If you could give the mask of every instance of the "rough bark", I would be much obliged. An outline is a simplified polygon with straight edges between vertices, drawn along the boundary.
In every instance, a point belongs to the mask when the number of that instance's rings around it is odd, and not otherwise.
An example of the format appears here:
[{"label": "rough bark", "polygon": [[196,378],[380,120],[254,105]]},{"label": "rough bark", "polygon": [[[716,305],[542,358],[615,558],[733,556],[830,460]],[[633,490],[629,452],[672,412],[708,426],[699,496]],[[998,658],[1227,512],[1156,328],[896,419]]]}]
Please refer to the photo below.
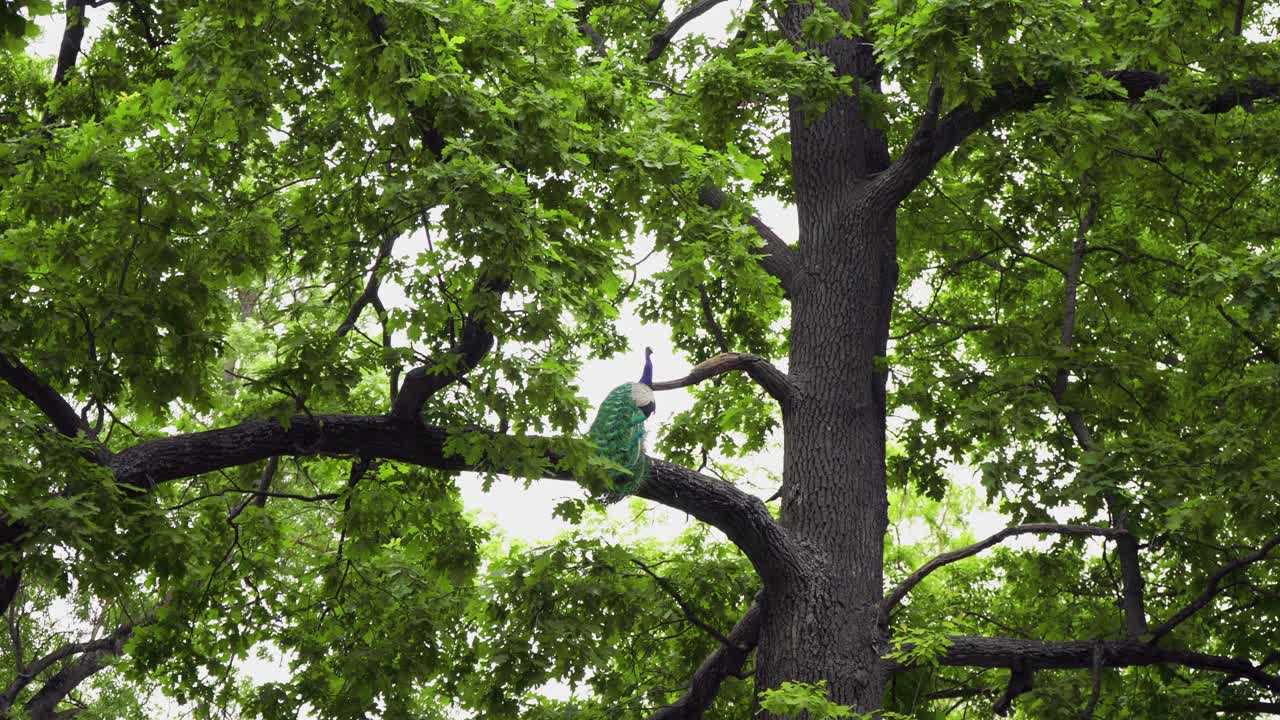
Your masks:
[{"label": "rough bark", "polygon": [[721,682],[729,676],[738,673],[757,641],[763,618],[763,610],[759,604],[753,604],[728,635],[729,643],[724,643],[703,661],[692,677],[689,689],[675,702],[658,710],[650,716],[649,720],[700,720],[718,692]]},{"label": "rough bark", "polygon": [[[799,223],[798,264],[790,292],[793,323],[788,371],[799,391],[784,411],[784,473],[781,524],[815,557],[793,583],[769,587],[757,656],[757,689],[775,688],[785,680],[826,681],[831,699],[864,712],[881,706],[885,676],[880,658],[887,647],[877,619],[883,591],[883,541],[888,522],[885,477],[885,375],[878,359],[885,355],[892,299],[897,277],[894,207],[870,192],[864,178],[884,170],[889,160],[883,135],[866,125],[853,98],[840,98],[821,118],[805,114],[801,97],[791,101],[792,160]],[[866,46],[839,37],[820,50],[834,62],[837,74],[848,74],[877,91],[879,70]],[[794,9],[783,19],[784,29],[798,32],[802,11]]]},{"label": "rough bark", "polygon": [[[142,442],[117,454],[109,465],[118,482],[147,490],[161,483],[260,461],[273,456],[333,455],[398,461],[441,470],[478,470],[502,472],[507,468],[491,466],[472,466],[445,450],[451,430],[393,416],[327,415],[293,415],[287,427],[273,420],[252,420],[230,427]],[[767,583],[783,583],[801,573],[806,555],[772,517],[762,500],[724,482],[662,460],[651,458],[650,475],[637,494],[684,512],[723,531],[730,540],[740,547]],[[529,436],[523,440],[545,453],[551,466],[545,477],[569,479],[568,472],[554,469],[559,458],[554,448],[559,439]],[[475,427],[470,432],[496,433]]]}]

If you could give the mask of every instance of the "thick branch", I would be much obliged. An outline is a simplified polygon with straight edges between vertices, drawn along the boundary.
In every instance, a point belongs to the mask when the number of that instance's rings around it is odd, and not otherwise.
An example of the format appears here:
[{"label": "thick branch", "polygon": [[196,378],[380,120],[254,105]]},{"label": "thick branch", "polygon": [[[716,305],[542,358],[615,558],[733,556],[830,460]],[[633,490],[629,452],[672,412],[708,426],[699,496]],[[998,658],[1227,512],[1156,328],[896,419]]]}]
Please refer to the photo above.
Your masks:
[{"label": "thick branch", "polygon": [[1013,536],[1025,534],[1056,534],[1068,536],[1101,536],[1114,537],[1124,535],[1125,531],[1113,528],[1045,523],[1008,527],[977,543],[939,555],[926,563],[898,584],[885,598],[881,604],[881,612],[886,615],[920,582],[932,572],[946,565],[975,555]]},{"label": "thick branch", "polygon": [[690,22],[724,1],[725,0],[699,0],[675,17],[665,29],[652,37],[651,47],[645,58],[645,62],[651,62],[657,59],[683,27]]},{"label": "thick branch", "polygon": [[1249,701],[1247,702],[1235,702],[1225,704],[1218,708],[1219,712],[1230,713],[1265,714],[1280,714],[1280,703],[1274,702]]},{"label": "thick branch", "polygon": [[[410,115],[418,129],[420,139],[426,149],[437,159],[442,157],[446,144],[442,133],[436,128],[431,112],[427,107],[417,103],[408,103]],[[374,12],[372,8],[364,8],[366,25],[370,31],[374,39],[380,46],[384,46],[389,39],[389,22],[384,14]]]},{"label": "thick branch", "polygon": [[[795,252],[786,242],[756,216],[750,215],[747,222],[755,229],[764,242],[763,246],[756,249],[760,264],[764,270],[779,280],[785,292],[790,293],[796,262]],[[718,188],[711,186],[704,186],[699,193],[700,202],[709,207],[718,210],[724,209],[728,202],[726,195]]]},{"label": "thick branch", "polygon": [[1246,12],[1246,0],[1238,0],[1235,15],[1233,26],[1233,35],[1240,36],[1243,31],[1244,19]]},{"label": "thick branch", "polygon": [[80,52],[87,23],[86,7],[88,0],[65,0],[65,27],[60,46],[54,77],[54,85],[61,85],[66,81],[67,75],[75,63]]},{"label": "thick branch", "polygon": [[763,621],[764,613],[757,600],[730,632],[728,637],[729,643],[723,643],[703,661],[692,677],[689,689],[675,702],[658,710],[650,716],[648,720],[700,720],[717,695],[720,686],[725,679],[739,672],[752,650],[756,646]]},{"label": "thick branch", "polygon": [[993,713],[1002,717],[1007,716],[1012,708],[1013,701],[1019,696],[1034,689],[1034,672],[1023,664],[1015,664],[1010,671],[1010,676],[1003,694],[993,705]]},{"label": "thick branch", "polygon": [[[260,461],[275,455],[301,456],[332,455],[398,461],[442,470],[508,472],[513,469],[489,464],[482,466],[468,465],[460,456],[444,451],[450,430],[388,416],[328,415],[294,415],[287,428],[272,420],[252,420],[231,427],[143,442],[117,454],[109,464],[118,482],[148,489],[160,483]],[[689,514],[717,528],[742,549],[765,580],[783,580],[800,573],[806,555],[774,520],[761,500],[731,485],[659,459],[651,459],[650,475],[637,494]],[[549,460],[544,477],[569,480],[567,472],[556,469],[560,457],[554,448],[562,439],[529,436],[523,439]],[[506,437],[480,428],[453,432],[480,432],[497,438]]]},{"label": "thick branch", "polygon": [[[1093,669],[1097,660],[1097,653],[1102,652],[1101,667],[1126,667],[1160,665],[1175,665],[1193,669],[1212,671],[1245,678],[1273,692],[1280,692],[1280,678],[1266,673],[1247,659],[1156,647],[1146,643],[1131,641],[1049,641],[967,636],[949,636],[950,646],[939,660],[941,665],[995,668],[1010,668],[1020,665],[1031,671],[1062,669]],[[904,670],[905,666],[891,662],[889,669],[892,673]]]},{"label": "thick branch", "polygon": [[[436,358],[408,372],[392,405],[391,415],[402,420],[411,420],[417,417],[426,401],[436,393],[459,380],[480,363],[494,345],[496,339],[481,319],[470,313],[463,321],[461,335],[445,356]],[[488,278],[483,275],[472,290],[472,299],[478,299],[485,294],[502,294],[509,286],[509,282],[503,279]]]},{"label": "thick branch", "polygon": [[0,352],[0,378],[6,381],[40,409],[59,432],[70,437],[76,437],[80,432],[91,438],[95,436],[91,427],[86,424],[72,406],[54,390],[44,383],[15,356]]},{"label": "thick branch", "polygon": [[677,389],[693,385],[722,374],[738,370],[743,370],[775,399],[784,404],[794,397],[796,386],[789,376],[759,356],[745,353],[722,353],[698,364],[684,377],[676,380],[656,382],[651,385],[653,390],[658,391]]},{"label": "thick branch", "polygon": [[1165,622],[1150,631],[1150,641],[1155,642],[1169,633],[1179,625],[1207,606],[1219,592],[1219,585],[1225,577],[1254,563],[1266,559],[1272,550],[1280,545],[1280,535],[1274,535],[1256,551],[1222,566],[1210,576],[1203,591],[1194,599]]}]

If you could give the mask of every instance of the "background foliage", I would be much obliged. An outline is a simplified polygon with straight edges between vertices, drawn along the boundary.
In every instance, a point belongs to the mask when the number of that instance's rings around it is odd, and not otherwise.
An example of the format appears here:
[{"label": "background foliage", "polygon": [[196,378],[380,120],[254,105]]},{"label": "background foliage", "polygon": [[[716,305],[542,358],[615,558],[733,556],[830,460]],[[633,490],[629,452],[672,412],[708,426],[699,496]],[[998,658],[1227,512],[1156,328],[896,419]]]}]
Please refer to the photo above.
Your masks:
[{"label": "background foliage", "polygon": [[[1276,116],[1250,105],[1208,116],[1201,81],[1276,80],[1275,7],[1250,2],[1234,35],[1235,3],[876,0],[847,21],[820,5],[804,26],[807,39],[874,37],[887,93],[861,89],[773,29],[777,3],[760,2],[736,16],[724,42],[685,36],[657,63],[642,60],[667,20],[659,3],[421,1],[120,3],[64,82],[27,50],[32,17],[52,10],[41,1],[0,4],[0,351],[17,354],[76,405],[112,451],[149,438],[304,412],[383,413],[403,368],[447,355],[472,318],[500,339],[485,361],[423,409],[435,425],[497,427],[516,436],[577,434],[589,411],[575,380],[585,359],[623,352],[622,309],[671,327],[672,350],[694,361],[728,349],[781,358],[787,349],[787,299],[752,255],[759,241],[747,218],[752,198],[792,199],[787,96],[818,110],[842,93],[858,92],[866,114],[901,150],[934,79],[946,85],[949,109],[985,100],[1003,82],[1049,83],[1052,99],[972,139],[907,200],[897,222],[902,275],[888,366],[896,436],[890,458],[895,528],[886,542],[887,574],[896,581],[937,553],[972,542],[963,517],[989,504],[1016,522],[1095,522],[1117,498],[1143,539],[1152,616],[1173,615],[1219,567],[1260,547],[1275,534],[1280,479],[1280,270]],[[45,420],[15,389],[0,385],[0,510],[42,531],[0,559],[24,570],[0,679],[82,635],[130,628],[126,649],[70,697],[86,717],[145,717],[139,689],[157,687],[199,716],[328,717],[638,718],[671,701],[718,639],[692,621],[727,632],[758,587],[747,561],[716,533],[697,527],[666,543],[642,538],[640,519],[613,526],[581,502],[562,507],[577,529],[536,548],[479,525],[462,505],[457,475],[395,463],[329,457],[279,458],[135,492],[86,459],[93,446],[46,431]],[[992,552],[940,570],[892,618],[923,666],[894,676],[888,710],[921,719],[987,711],[1006,681],[995,672],[938,667],[927,661],[952,632],[986,632],[1051,640],[1122,636],[1113,546],[1071,538]],[[1192,671],[1136,667],[1099,673],[1100,700],[1089,672],[1043,673],[1015,710],[1020,717],[1073,717],[1093,701],[1098,717],[1189,717],[1258,699],[1247,685]],[[662,430],[659,454],[695,468],[709,457],[726,469],[764,449],[781,416],[746,377],[729,376],[693,389],[694,405]],[[1173,630],[1173,646],[1274,662],[1280,635],[1276,567],[1262,560],[1233,572],[1209,608]],[[1107,68],[1172,66],[1168,84],[1133,104]],[[283,654],[292,677],[261,686],[242,681],[235,666],[264,647]],[[537,477],[545,469],[525,445],[474,445],[478,458]],[[710,716],[748,717],[754,686],[731,678]],[[795,687],[765,700],[776,710],[840,713]],[[402,288],[407,301],[348,316],[380,282]],[[1061,335],[1073,260],[1079,281],[1072,338]],[[646,278],[632,274],[650,240],[665,266]],[[954,482],[953,464],[976,467],[983,497]],[[708,181],[732,189],[719,211],[698,203]],[[579,26],[584,20],[611,43],[601,58]],[[1066,419],[1073,414],[1089,429],[1088,448]],[[251,503],[251,489],[268,481],[273,496]]]}]

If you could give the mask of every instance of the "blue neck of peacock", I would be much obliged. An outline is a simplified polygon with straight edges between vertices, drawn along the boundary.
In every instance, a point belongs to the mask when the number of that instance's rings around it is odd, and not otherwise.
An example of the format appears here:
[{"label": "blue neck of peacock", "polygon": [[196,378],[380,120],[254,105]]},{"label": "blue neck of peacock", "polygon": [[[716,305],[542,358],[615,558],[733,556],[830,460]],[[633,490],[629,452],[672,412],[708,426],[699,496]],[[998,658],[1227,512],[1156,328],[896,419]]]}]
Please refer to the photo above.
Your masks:
[{"label": "blue neck of peacock", "polygon": [[651,348],[646,347],[645,354],[645,363],[642,375],[639,381],[641,384],[652,385],[653,380],[652,376],[653,372],[652,362],[651,358],[652,352]]}]

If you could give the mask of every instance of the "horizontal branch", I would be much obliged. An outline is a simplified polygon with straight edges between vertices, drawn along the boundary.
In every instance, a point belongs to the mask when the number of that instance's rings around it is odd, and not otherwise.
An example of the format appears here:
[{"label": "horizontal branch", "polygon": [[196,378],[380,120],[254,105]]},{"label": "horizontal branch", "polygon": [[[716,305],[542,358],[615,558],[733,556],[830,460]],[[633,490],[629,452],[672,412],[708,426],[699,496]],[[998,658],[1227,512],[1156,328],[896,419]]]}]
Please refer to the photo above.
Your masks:
[{"label": "horizontal branch", "polygon": [[1280,702],[1245,701],[1247,702],[1236,702],[1224,704],[1217,709],[1221,712],[1228,713],[1263,714],[1280,714]]},{"label": "horizontal branch", "polygon": [[[1126,640],[1105,641],[1089,640],[1065,641],[1048,641],[968,636],[948,636],[950,645],[939,660],[940,665],[992,668],[1008,668],[1021,667],[1028,671],[1064,669],[1091,669],[1096,666],[1114,668],[1159,665],[1171,665],[1222,673],[1235,677],[1243,677],[1272,692],[1280,692],[1280,678],[1267,673],[1246,659],[1164,648],[1145,643]],[[889,672],[898,672],[909,667],[890,661]],[[1095,655],[1101,652],[1101,662]]]},{"label": "horizontal branch", "polygon": [[743,370],[775,399],[784,404],[794,397],[796,391],[795,384],[789,376],[759,356],[743,353],[723,353],[697,364],[685,377],[675,380],[656,382],[651,385],[653,390],[658,391],[677,389],[693,385],[722,374],[738,370]]},{"label": "horizontal branch", "polygon": [[[445,451],[451,432],[486,433],[493,437],[509,437],[478,428],[452,430],[388,416],[327,415],[294,415],[286,427],[273,420],[252,420],[230,427],[143,442],[119,452],[109,463],[119,483],[150,489],[161,483],[256,462],[275,456],[344,456],[388,460],[448,471],[472,470],[505,473],[512,468],[470,465],[460,456]],[[719,529],[742,550],[766,581],[784,579],[799,573],[807,557],[774,519],[762,501],[730,484],[656,458],[651,460],[649,475],[637,494],[681,511]],[[570,479],[567,473],[556,469],[559,457],[554,448],[564,439],[540,437],[521,438],[548,459],[546,478]]]},{"label": "horizontal branch", "polygon": [[764,611],[756,600],[730,632],[728,637],[729,643],[723,643],[703,661],[692,677],[689,689],[675,702],[654,712],[647,720],[700,720],[715,698],[723,681],[730,676],[738,673],[757,643],[764,618]]},{"label": "horizontal branch", "polygon": [[975,555],[1013,536],[1027,534],[1055,534],[1067,536],[1101,536],[1114,537],[1123,535],[1124,531],[1113,528],[1045,523],[1038,523],[1008,527],[977,543],[952,551],[937,556],[912,573],[895,587],[884,599],[881,604],[881,612],[885,616],[920,582],[932,572],[946,565]]},{"label": "horizontal branch", "polygon": [[[796,253],[783,239],[755,215],[750,215],[747,221],[756,231],[764,242],[763,246],[756,249],[761,267],[781,282],[784,292],[791,293],[796,261]],[[728,202],[727,196],[718,188],[708,185],[701,189],[699,195],[700,202],[708,207],[718,210],[724,209]]]},{"label": "horizontal branch", "polygon": [[1194,599],[1165,622],[1150,630],[1149,642],[1154,642],[1165,636],[1182,623],[1208,605],[1219,592],[1219,585],[1225,577],[1252,564],[1267,558],[1271,551],[1280,545],[1280,534],[1270,538],[1256,551],[1222,566],[1210,576],[1203,591]]},{"label": "horizontal branch", "polygon": [[675,17],[663,30],[652,37],[651,46],[645,58],[646,63],[658,59],[666,48],[685,25],[726,0],[699,0]]}]

